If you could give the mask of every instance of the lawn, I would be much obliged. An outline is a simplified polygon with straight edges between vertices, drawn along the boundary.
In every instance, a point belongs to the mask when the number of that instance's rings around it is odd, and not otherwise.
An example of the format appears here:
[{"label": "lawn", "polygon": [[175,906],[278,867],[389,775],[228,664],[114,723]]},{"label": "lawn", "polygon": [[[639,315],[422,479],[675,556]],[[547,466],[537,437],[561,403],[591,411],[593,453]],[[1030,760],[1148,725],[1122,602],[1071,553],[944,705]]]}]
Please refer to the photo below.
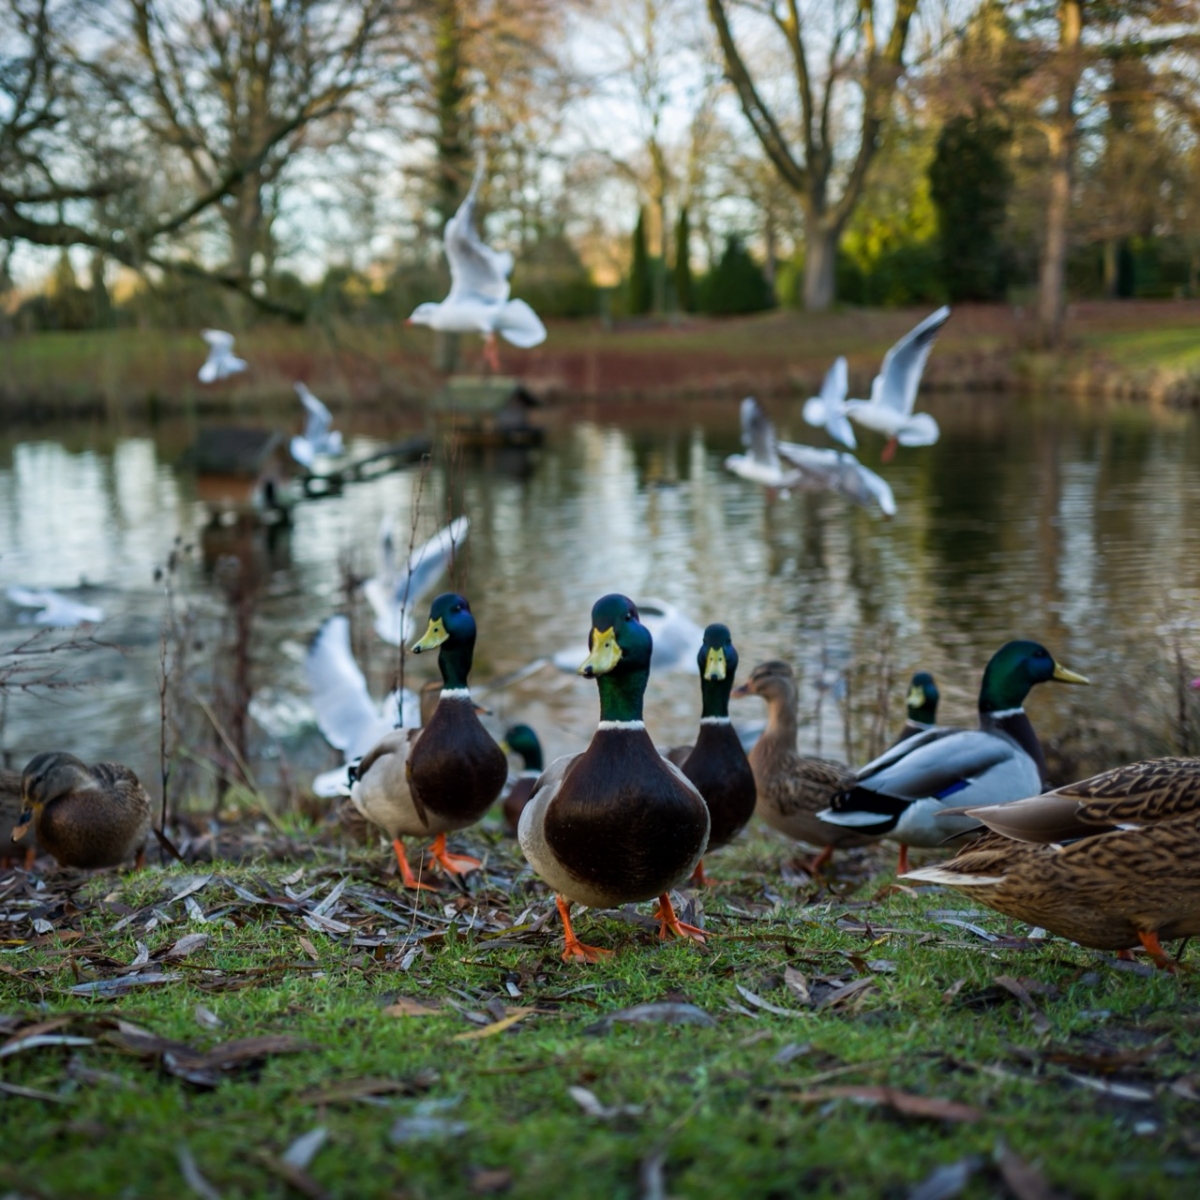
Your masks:
[{"label": "lawn", "polygon": [[[195,379],[206,350],[196,331],[126,330],[28,335],[0,341],[0,409],[37,417],[72,411],[143,416],[169,411],[294,412],[293,380],[303,379],[335,408],[351,405],[418,408],[442,383],[432,366],[433,335],[422,328],[325,320],[301,327],[266,322],[238,334],[237,351],[251,363],[247,372],[207,388]],[[545,344],[526,352],[501,343],[503,369],[555,399],[745,394],[811,394],[836,354],[848,357],[852,394],[865,396],[886,349],[929,310],[841,310],[820,314],[779,311],[738,318],[643,319],[605,328],[598,320],[552,321]],[[1032,351],[1029,313],[1002,305],[961,306],[944,329],[923,375],[926,388],[954,390],[1065,391],[1200,404],[1200,301],[1139,301],[1072,305],[1064,345],[1054,352]],[[483,371],[480,338],[462,338],[461,371]]]},{"label": "lawn", "polygon": [[255,1196],[784,1197],[1184,1196],[1200,1188],[1199,1001],[1194,981],[1041,937],[948,891],[890,889],[890,850],[844,856],[828,886],[790,865],[796,848],[760,831],[707,863],[725,885],[686,900],[711,934],[707,947],[657,941],[646,905],[620,913],[581,913],[580,936],[617,954],[593,968],[564,964],[551,900],[498,833],[472,831],[462,843],[488,859],[469,889],[403,894],[384,849],[346,849],[315,828],[280,835],[252,830],[233,857],[124,874],[0,874],[0,906],[7,923],[0,961],[0,1107],[7,1153],[0,1184],[19,1196]]}]

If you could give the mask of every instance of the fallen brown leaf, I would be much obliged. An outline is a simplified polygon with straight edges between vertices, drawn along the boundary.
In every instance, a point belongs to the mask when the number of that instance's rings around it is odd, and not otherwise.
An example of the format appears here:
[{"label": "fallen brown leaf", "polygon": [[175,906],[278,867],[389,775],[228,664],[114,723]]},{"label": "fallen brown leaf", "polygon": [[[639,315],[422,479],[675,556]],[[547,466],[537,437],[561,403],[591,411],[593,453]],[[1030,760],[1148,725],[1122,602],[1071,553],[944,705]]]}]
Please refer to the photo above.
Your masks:
[{"label": "fallen brown leaf", "polygon": [[985,1114],[979,1109],[962,1103],[908,1093],[885,1087],[851,1086],[830,1087],[798,1093],[787,1093],[794,1100],[809,1103],[821,1103],[833,1099],[844,1098],[867,1104],[884,1106],[905,1117],[961,1122],[974,1122],[983,1119]]},{"label": "fallen brown leaf", "polygon": [[511,1171],[506,1168],[482,1168],[471,1172],[469,1187],[474,1194],[485,1195],[506,1191],[512,1186],[513,1178]]},{"label": "fallen brown leaf", "polygon": [[436,1015],[440,1012],[438,1006],[431,1006],[414,998],[401,996],[396,998],[393,1002],[382,1009],[382,1015],[396,1017],[422,1017]]},{"label": "fallen brown leaf", "polygon": [[1049,1184],[1037,1169],[1008,1149],[1002,1142],[996,1146],[994,1157],[998,1169],[1004,1182],[1016,1200],[1058,1200],[1059,1195]]},{"label": "fallen brown leaf", "polygon": [[532,1013],[536,1011],[536,1007],[523,1007],[509,1010],[506,1016],[483,1027],[456,1035],[452,1040],[457,1041],[467,1041],[483,1039],[503,1032],[519,1022]]},{"label": "fallen brown leaf", "polygon": [[816,1006],[817,1011],[836,1008],[841,1006],[852,997],[860,995],[875,986],[875,981],[870,975],[854,981],[824,997]]},{"label": "fallen brown leaf", "polygon": [[1027,988],[1019,981],[1007,975],[999,975],[994,978],[994,983],[1015,997],[1026,1011],[1035,1030],[1039,1033],[1048,1033],[1052,1027],[1049,1020],[1036,1004]]}]

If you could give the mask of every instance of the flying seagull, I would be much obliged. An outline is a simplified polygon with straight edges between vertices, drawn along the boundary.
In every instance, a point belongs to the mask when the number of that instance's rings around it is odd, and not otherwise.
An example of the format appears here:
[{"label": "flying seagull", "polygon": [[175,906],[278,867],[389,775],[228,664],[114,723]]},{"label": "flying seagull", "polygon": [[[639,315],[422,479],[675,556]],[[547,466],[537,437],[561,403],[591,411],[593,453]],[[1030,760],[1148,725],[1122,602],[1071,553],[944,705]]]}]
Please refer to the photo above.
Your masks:
[{"label": "flying seagull", "polygon": [[295,382],[294,387],[307,413],[305,433],[291,438],[290,450],[294,460],[307,469],[311,469],[318,455],[338,456],[343,452],[343,438],[340,432],[332,429],[332,414],[320,399],[314,395],[303,382]]},{"label": "flying seagull", "polygon": [[774,426],[755,398],[747,397],[741,401],[740,412],[743,445],[748,453],[727,456],[724,463],[726,469],[743,478],[774,490],[787,490],[799,482],[799,472],[794,468],[783,466],[778,451]]},{"label": "flying seagull", "polygon": [[390,520],[385,518],[381,525],[376,575],[363,584],[363,593],[376,616],[375,630],[382,639],[392,645],[398,645],[415,635],[412,612],[415,605],[429,590],[463,543],[469,530],[468,517],[458,517],[412,551],[403,570],[397,567],[395,537]]},{"label": "flying seagull", "polygon": [[873,380],[870,400],[852,400],[846,403],[846,414],[859,425],[883,434],[889,439],[881,457],[884,462],[890,461],[897,444],[908,446],[932,445],[938,440],[939,430],[935,419],[927,413],[914,413],[913,408],[922,373],[937,334],[950,315],[950,307],[942,306],[893,345],[886,353],[880,371]]},{"label": "flying seagull", "polygon": [[818,396],[807,399],[803,411],[803,417],[808,424],[825,430],[831,438],[852,450],[856,449],[856,438],[847,417],[847,403],[848,381],[847,362],[844,356],[839,356],[825,375]]},{"label": "flying seagull", "polygon": [[34,590],[14,585],[7,588],[7,596],[10,602],[19,607],[40,609],[35,613],[22,615],[22,619],[37,624],[60,628],[68,628],[83,624],[94,624],[104,620],[104,611],[99,607],[82,604],[51,590]]},{"label": "flying seagull", "polygon": [[475,209],[484,167],[481,161],[468,194],[445,228],[444,246],[451,273],[451,290],[441,303],[427,302],[418,306],[408,319],[407,324],[425,325],[442,332],[457,333],[479,332],[484,335],[485,357],[494,372],[500,369],[495,337],[498,333],[511,343],[522,348],[532,348],[546,339],[546,329],[532,308],[524,301],[510,299],[509,276],[514,266],[511,253],[492,249],[482,241],[475,227]]},{"label": "flying seagull", "polygon": [[242,371],[246,369],[248,365],[246,361],[233,355],[232,351],[234,336],[228,332],[212,329],[201,330],[201,336],[209,344],[209,355],[198,371],[198,378],[200,382],[208,384]]}]

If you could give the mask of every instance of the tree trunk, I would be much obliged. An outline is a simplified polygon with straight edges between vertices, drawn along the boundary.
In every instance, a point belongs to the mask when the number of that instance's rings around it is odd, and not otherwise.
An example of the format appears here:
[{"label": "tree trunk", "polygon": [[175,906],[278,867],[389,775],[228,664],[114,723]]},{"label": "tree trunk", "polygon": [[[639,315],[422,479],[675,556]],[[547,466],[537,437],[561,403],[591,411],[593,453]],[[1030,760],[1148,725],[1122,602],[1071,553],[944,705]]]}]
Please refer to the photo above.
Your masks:
[{"label": "tree trunk", "polygon": [[835,266],[840,231],[821,228],[816,221],[809,221],[809,231],[806,235],[803,292],[804,308],[809,311],[826,311],[832,306],[835,296]]},{"label": "tree trunk", "polygon": [[1080,46],[1082,26],[1082,0],[1059,0],[1059,43],[1056,111],[1048,130],[1050,183],[1046,214],[1046,231],[1040,270],[1038,313],[1042,342],[1054,346],[1061,339],[1065,304],[1065,278],[1068,243],[1068,225],[1076,132],[1076,124],[1073,103],[1081,71]]}]

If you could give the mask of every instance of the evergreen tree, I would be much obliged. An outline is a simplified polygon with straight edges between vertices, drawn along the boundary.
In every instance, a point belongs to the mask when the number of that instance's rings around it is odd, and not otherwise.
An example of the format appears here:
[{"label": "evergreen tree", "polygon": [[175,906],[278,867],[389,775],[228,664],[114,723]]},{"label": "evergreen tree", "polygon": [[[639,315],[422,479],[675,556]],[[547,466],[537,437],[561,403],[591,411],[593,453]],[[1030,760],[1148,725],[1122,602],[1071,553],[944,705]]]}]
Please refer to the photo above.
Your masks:
[{"label": "evergreen tree", "polygon": [[930,192],[938,215],[938,231],[943,281],[950,301],[987,300],[1002,297],[1005,285],[1003,231],[1012,179],[1006,159],[1010,136],[1008,129],[979,115],[954,117],[943,127],[929,171]]},{"label": "evergreen tree", "polygon": [[684,205],[680,211],[676,227],[674,277],[676,299],[680,312],[694,312],[694,292],[690,261],[690,227],[688,209]]},{"label": "evergreen tree", "polygon": [[647,249],[645,227],[645,209],[639,209],[638,220],[633,234],[632,257],[628,282],[628,310],[631,315],[642,315],[650,312],[653,305],[653,281]]},{"label": "evergreen tree", "polygon": [[746,250],[737,236],[730,236],[727,241],[722,257],[705,281],[705,310],[713,314],[728,315],[747,313],[773,308],[775,301],[773,291],[762,270]]}]

